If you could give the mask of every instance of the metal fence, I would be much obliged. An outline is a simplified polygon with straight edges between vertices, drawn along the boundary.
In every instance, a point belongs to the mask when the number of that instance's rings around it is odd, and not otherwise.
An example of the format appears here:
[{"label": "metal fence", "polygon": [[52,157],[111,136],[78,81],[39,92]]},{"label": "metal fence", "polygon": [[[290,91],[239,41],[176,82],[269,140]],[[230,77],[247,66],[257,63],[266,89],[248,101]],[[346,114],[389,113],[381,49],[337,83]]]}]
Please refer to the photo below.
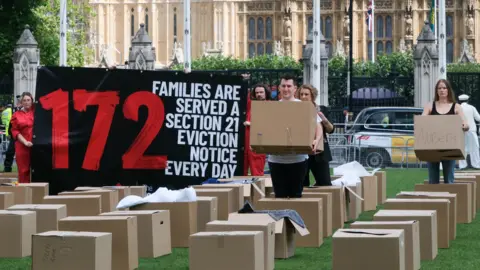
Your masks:
[{"label": "metal fence", "polygon": [[470,96],[469,103],[475,107],[480,108],[480,73],[447,73],[447,77],[452,86],[453,89],[457,97],[462,94],[466,94]]}]

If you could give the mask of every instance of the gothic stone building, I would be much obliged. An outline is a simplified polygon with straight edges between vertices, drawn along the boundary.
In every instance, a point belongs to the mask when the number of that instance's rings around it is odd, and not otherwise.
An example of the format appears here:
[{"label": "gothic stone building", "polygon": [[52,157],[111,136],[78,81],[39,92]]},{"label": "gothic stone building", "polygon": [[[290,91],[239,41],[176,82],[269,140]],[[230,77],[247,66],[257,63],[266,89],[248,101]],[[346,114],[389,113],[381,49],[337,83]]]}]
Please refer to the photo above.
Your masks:
[{"label": "gothic stone building", "polygon": [[[243,59],[256,55],[278,53],[291,56],[297,59],[301,58],[302,45],[306,42],[307,34],[313,26],[312,13],[312,1],[286,0],[262,0],[258,1],[232,0],[194,0],[191,4],[192,58],[198,58],[212,50]],[[127,59],[132,38],[143,22],[156,50],[156,64],[168,65],[172,60],[172,54],[181,52],[183,45],[183,0],[89,0],[96,13],[96,17],[92,19],[92,31],[91,46],[95,48],[97,64],[105,58],[112,64],[121,64]],[[429,12],[431,0],[376,0],[375,25],[375,55],[386,53],[413,47]],[[476,38],[480,25],[480,0],[446,0],[447,10],[446,18],[447,50],[447,62],[457,62],[462,52],[462,44],[467,41],[477,60],[480,56],[476,53],[480,47],[480,38]],[[348,0],[321,0],[321,14],[322,32],[326,40],[329,55],[348,52],[349,24],[346,8],[349,4]],[[366,13],[369,0],[354,0],[353,29],[353,54],[356,59],[369,60],[372,55],[371,38],[366,21]]]}]

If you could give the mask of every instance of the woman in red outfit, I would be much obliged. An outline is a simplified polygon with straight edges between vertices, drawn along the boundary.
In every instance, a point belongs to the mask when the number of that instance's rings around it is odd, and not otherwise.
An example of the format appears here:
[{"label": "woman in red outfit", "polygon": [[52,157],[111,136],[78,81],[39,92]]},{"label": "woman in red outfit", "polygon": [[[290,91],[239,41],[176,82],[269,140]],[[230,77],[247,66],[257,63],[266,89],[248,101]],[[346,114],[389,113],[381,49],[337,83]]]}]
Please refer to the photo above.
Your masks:
[{"label": "woman in red outfit", "polygon": [[11,129],[12,137],[15,141],[16,160],[19,174],[19,183],[30,183],[30,156],[32,144],[33,130],[34,119],[33,96],[28,92],[24,92],[21,97],[22,109],[14,113],[11,119]]},{"label": "woman in red outfit", "polygon": [[248,170],[250,167],[250,172],[252,176],[264,176],[264,169],[266,161],[266,154],[258,154],[253,151],[250,147],[250,130],[251,108],[251,100],[258,100],[260,101],[271,100],[271,92],[268,86],[262,84],[258,84],[252,88],[247,100],[247,111],[246,120],[244,123],[245,127],[245,158],[244,175],[248,175]]}]

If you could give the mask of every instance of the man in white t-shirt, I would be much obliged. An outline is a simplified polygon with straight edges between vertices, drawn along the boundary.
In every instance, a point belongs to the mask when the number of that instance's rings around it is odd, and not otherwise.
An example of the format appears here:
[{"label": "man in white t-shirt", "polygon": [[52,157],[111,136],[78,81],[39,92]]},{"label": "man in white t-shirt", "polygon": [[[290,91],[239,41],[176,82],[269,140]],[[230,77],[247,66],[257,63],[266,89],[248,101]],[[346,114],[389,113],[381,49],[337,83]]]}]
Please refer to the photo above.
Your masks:
[{"label": "man in white t-shirt", "polygon": [[[304,179],[307,172],[307,164],[308,154],[283,154],[281,155],[269,155],[268,160],[272,181],[274,192],[276,198],[298,198],[302,197]],[[295,77],[288,75],[281,77],[279,88],[282,98],[279,102],[301,102],[301,100],[295,98],[295,93],[297,89],[295,82]],[[322,134],[321,125],[317,125],[317,133],[312,145],[312,152],[316,147]],[[321,118],[317,115],[317,123],[321,123]],[[282,119],[277,119],[277,121],[282,121]]]}]

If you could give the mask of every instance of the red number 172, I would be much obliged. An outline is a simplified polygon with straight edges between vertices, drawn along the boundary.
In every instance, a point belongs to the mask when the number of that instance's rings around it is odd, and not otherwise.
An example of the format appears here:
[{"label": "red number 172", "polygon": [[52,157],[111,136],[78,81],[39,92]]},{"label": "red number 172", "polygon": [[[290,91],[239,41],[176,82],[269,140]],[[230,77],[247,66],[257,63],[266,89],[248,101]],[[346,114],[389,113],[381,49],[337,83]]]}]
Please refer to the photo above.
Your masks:
[{"label": "red number 172", "polygon": [[[138,121],[138,111],[141,106],[146,106],[148,110],[148,117],[142,129],[126,152],[122,157],[122,165],[123,169],[166,169],[167,156],[163,155],[151,156],[145,156],[144,153],[160,130],[164,121],[165,115],[163,102],[158,96],[146,91],[139,91],[128,96],[123,105],[123,114],[126,119]],[[99,170],[101,159],[103,155],[116,107],[120,99],[117,91],[95,92],[88,92],[83,89],[76,89],[73,93],[74,110],[85,112],[88,106],[99,106],[83,162],[82,168],[88,170]],[[41,106],[46,110],[52,110],[52,161],[54,169],[69,169],[69,163],[69,93],[59,89],[39,99]]]}]

